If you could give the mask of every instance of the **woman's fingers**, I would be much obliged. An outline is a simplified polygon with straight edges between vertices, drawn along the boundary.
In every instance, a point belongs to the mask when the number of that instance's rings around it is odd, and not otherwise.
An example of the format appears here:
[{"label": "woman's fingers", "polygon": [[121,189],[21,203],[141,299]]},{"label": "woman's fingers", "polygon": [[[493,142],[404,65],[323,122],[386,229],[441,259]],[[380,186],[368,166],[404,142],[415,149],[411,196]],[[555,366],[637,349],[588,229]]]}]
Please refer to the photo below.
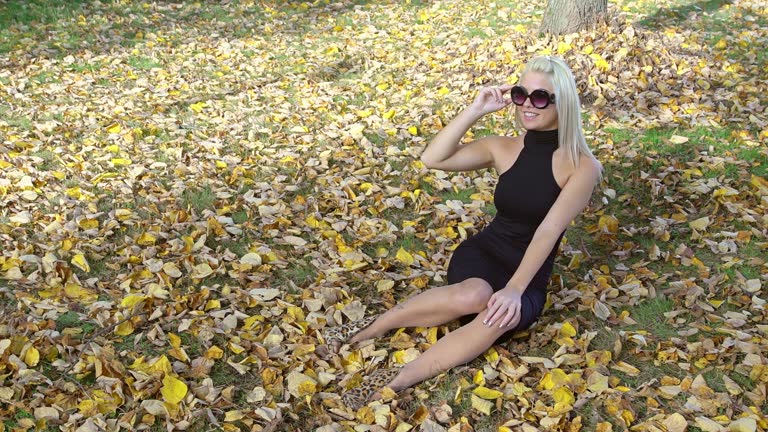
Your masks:
[{"label": "woman's fingers", "polygon": [[487,325],[492,326],[496,324],[500,319],[502,319],[508,308],[508,305],[505,303],[499,302],[499,306],[495,308],[491,316],[488,320]]},{"label": "woman's fingers", "polygon": [[506,315],[500,324],[501,328],[505,327],[509,327],[514,322],[516,317],[519,313],[519,309],[518,305],[511,305],[508,310]]},{"label": "woman's fingers", "polygon": [[[493,318],[497,311],[500,307],[500,302],[496,301],[495,301],[492,306],[491,304],[486,312],[486,316],[483,322],[486,325],[492,325]],[[490,301],[494,301],[493,297]]]}]

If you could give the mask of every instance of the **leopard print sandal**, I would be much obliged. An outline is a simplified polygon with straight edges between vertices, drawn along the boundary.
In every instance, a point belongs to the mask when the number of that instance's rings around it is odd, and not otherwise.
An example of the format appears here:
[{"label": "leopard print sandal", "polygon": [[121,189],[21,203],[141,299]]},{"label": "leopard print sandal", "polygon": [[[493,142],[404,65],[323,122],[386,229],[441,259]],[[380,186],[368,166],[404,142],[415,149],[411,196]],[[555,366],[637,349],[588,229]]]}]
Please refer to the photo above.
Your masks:
[{"label": "leopard print sandal", "polygon": [[355,412],[360,408],[367,405],[371,396],[385,387],[399,374],[401,368],[384,368],[376,371],[371,375],[364,377],[363,381],[359,386],[344,393],[341,397],[343,403]]},{"label": "leopard print sandal", "polygon": [[337,349],[362,330],[369,326],[371,324],[377,319],[379,315],[372,315],[374,316],[365,317],[361,319],[338,326],[334,327],[327,327],[322,330],[322,335],[326,344]]}]

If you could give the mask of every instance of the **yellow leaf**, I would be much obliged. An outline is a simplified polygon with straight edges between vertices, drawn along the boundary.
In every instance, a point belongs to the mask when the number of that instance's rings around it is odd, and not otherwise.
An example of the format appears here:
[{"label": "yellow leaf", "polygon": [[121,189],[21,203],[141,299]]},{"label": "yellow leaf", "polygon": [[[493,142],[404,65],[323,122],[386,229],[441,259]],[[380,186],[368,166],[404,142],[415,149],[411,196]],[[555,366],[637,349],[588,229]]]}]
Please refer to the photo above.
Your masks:
[{"label": "yellow leaf", "polygon": [[91,229],[95,229],[99,227],[99,221],[96,219],[87,218],[79,221],[78,224],[79,227],[85,230]]},{"label": "yellow leaf", "polygon": [[176,264],[171,262],[164,263],[164,264],[162,268],[164,273],[169,276],[174,278],[178,278],[182,276],[182,272],[181,272]]},{"label": "yellow leaf", "polygon": [[475,374],[473,378],[473,383],[481,386],[485,384],[485,380],[484,375],[482,370],[478,370]]},{"label": "yellow leaf", "polygon": [[607,422],[601,422],[596,425],[596,427],[595,432],[611,432],[613,431],[613,427],[611,423]]},{"label": "yellow leaf", "polygon": [[554,368],[549,372],[547,372],[541,380],[540,384],[545,390],[549,390],[566,385],[570,382],[570,379],[566,373],[562,369],[558,368]]},{"label": "yellow leaf", "polygon": [[716,422],[706,417],[700,416],[696,418],[696,426],[704,432],[719,432],[724,430],[723,426]]},{"label": "yellow leaf", "polygon": [[679,413],[675,413],[663,421],[664,430],[668,432],[685,432],[688,426],[687,422],[683,416]]},{"label": "yellow leaf", "polygon": [[484,357],[488,363],[494,366],[498,361],[500,357],[497,351],[492,347],[485,352]]},{"label": "yellow leaf", "polygon": [[232,410],[226,412],[225,415],[224,421],[227,422],[232,422],[240,420],[244,418],[245,414],[240,410]]},{"label": "yellow leaf", "polygon": [[560,331],[560,335],[564,337],[573,337],[577,334],[576,330],[569,322],[565,322],[561,328]]},{"label": "yellow leaf", "polygon": [[124,221],[129,219],[133,216],[133,212],[129,209],[116,209],[115,212],[115,217],[119,220]]},{"label": "yellow leaf", "polygon": [[223,350],[217,346],[213,346],[207,350],[204,356],[211,359],[221,359],[223,356]]},{"label": "yellow leaf", "polygon": [[118,134],[120,133],[122,129],[120,124],[115,123],[107,127],[107,132],[113,134]]},{"label": "yellow leaf", "polygon": [[598,222],[598,227],[602,232],[607,233],[614,234],[618,232],[619,223],[617,217],[610,215],[601,215]]},{"label": "yellow leaf", "polygon": [[728,44],[726,40],[724,39],[720,39],[714,46],[716,49],[721,50],[722,50],[728,47]]},{"label": "yellow leaf", "polygon": [[418,135],[418,128],[415,126],[411,126],[407,129],[410,134],[415,136]]},{"label": "yellow leaf", "polygon": [[90,272],[90,267],[86,259],[83,254],[77,254],[72,258],[71,263],[81,270],[87,273]]},{"label": "yellow leaf", "polygon": [[126,320],[118,325],[115,329],[115,334],[119,335],[120,336],[127,336],[133,333],[135,329],[131,320]]},{"label": "yellow leaf", "polygon": [[408,266],[412,265],[415,261],[414,257],[411,254],[401,247],[398,251],[396,255],[396,259],[407,266]]},{"label": "yellow leaf", "polygon": [[68,283],[64,288],[64,292],[68,297],[77,299],[86,298],[90,295],[94,295],[90,290],[86,289],[79,285],[74,283]]},{"label": "yellow leaf", "polygon": [[175,405],[182,401],[187,394],[188,388],[186,384],[180,380],[170,375],[166,375],[163,380],[163,385],[161,389],[161,392],[165,401]]},{"label": "yellow leaf", "polygon": [[671,143],[676,144],[681,144],[685,143],[689,141],[688,137],[676,135],[672,135],[669,139]]},{"label": "yellow leaf", "polygon": [[437,339],[438,327],[431,327],[428,331],[426,338],[426,339],[428,343],[433,344],[437,342]]},{"label": "yellow leaf", "polygon": [[707,216],[700,218],[693,221],[689,222],[689,226],[693,229],[697,230],[698,231],[702,231],[706,230],[710,223],[710,220],[708,216]]},{"label": "yellow leaf", "polygon": [[40,358],[40,354],[38,350],[31,345],[24,355],[24,361],[28,366],[33,367],[37,366]]},{"label": "yellow leaf", "polygon": [[558,404],[571,405],[575,402],[575,398],[571,390],[567,387],[564,386],[559,388],[553,392],[553,400]]},{"label": "yellow leaf", "polygon": [[147,232],[145,232],[137,239],[136,243],[142,246],[149,246],[154,245],[156,241],[156,237],[151,234]]},{"label": "yellow leaf", "polygon": [[492,409],[494,405],[492,401],[485,400],[479,397],[472,393],[471,398],[471,404],[474,409],[486,415],[490,415]]},{"label": "yellow leaf", "polygon": [[109,162],[115,167],[119,167],[128,166],[132,164],[132,162],[130,159],[122,158],[114,158]]},{"label": "yellow leaf", "polygon": [[79,412],[85,416],[90,417],[94,415],[98,414],[96,401],[89,399],[84,399],[78,404],[78,408]]},{"label": "yellow leaf", "polygon": [[152,372],[162,372],[166,374],[171,373],[173,369],[171,364],[168,358],[164,355],[153,362],[148,366],[148,370]]},{"label": "yellow leaf", "polygon": [[395,114],[395,110],[393,109],[391,109],[389,110],[383,114],[383,118],[386,119],[391,119]]},{"label": "yellow leaf", "polygon": [[177,335],[172,333],[168,333],[169,342],[172,347],[175,348],[179,348],[181,344],[181,338]]},{"label": "yellow leaf", "polygon": [[191,104],[189,108],[193,111],[197,113],[201,113],[206,105],[205,101],[201,101],[193,104]]},{"label": "yellow leaf", "polygon": [[611,366],[611,368],[618,370],[633,377],[639,375],[640,371],[635,367],[627,363],[622,361],[618,361],[617,363]]},{"label": "yellow leaf", "polygon": [[138,303],[142,301],[147,299],[147,296],[135,294],[128,294],[121,302],[121,306],[124,308],[132,308]]},{"label": "yellow leaf", "polygon": [[741,418],[734,421],[729,424],[727,430],[729,432],[755,432],[757,429],[757,423],[755,419],[751,418]]},{"label": "yellow leaf", "polygon": [[193,267],[193,271],[192,278],[195,279],[203,279],[211,275],[213,271],[209,264],[203,263]]},{"label": "yellow leaf", "polygon": [[473,394],[479,397],[484,399],[491,400],[497,399],[503,396],[503,394],[501,391],[490,389],[481,385],[473,390]]}]

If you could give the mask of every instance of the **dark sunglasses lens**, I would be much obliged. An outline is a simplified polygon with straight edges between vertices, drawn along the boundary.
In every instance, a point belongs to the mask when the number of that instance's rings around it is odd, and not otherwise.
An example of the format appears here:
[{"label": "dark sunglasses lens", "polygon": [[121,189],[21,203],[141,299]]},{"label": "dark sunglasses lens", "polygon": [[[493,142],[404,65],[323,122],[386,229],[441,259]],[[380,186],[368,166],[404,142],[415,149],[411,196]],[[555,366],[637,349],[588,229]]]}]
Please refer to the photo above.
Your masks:
[{"label": "dark sunglasses lens", "polygon": [[548,93],[544,91],[540,90],[534,90],[530,95],[531,103],[534,107],[539,108],[544,108],[548,106],[550,102],[550,98]]},{"label": "dark sunglasses lens", "polygon": [[528,95],[522,88],[516,86],[511,89],[511,96],[512,102],[516,105],[523,105]]}]

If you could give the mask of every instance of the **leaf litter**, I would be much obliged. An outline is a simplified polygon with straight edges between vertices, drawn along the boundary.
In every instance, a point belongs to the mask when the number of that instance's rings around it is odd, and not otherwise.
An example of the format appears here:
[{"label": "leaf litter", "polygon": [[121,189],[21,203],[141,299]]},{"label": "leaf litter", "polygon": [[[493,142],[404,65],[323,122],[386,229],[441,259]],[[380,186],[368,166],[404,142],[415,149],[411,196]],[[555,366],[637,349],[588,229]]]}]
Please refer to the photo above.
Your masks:
[{"label": "leaf litter", "polygon": [[[663,2],[655,16],[657,27],[640,25],[631,1],[613,5],[609,20],[591,31],[558,37],[536,35],[536,20],[545,2],[510,5],[449,2],[421,5],[229,2],[220,5],[148,3],[89,4],[81,15],[34,31],[19,24],[8,30],[20,41],[1,56],[0,183],[0,285],[3,297],[0,331],[0,408],[3,429],[132,430],[158,425],[169,430],[199,430],[204,424],[227,430],[480,430],[490,421],[501,430],[571,430],[760,431],[768,429],[765,409],[768,378],[766,308],[768,199],[765,56],[759,51],[766,41],[766,5],[758,1],[735,1],[723,6],[742,26],[710,40],[702,29],[709,11],[681,9]],[[488,221],[494,181],[489,172],[446,174],[425,169],[417,160],[423,146],[480,87],[515,79],[528,56],[545,53],[562,55],[573,68],[585,103],[590,140],[607,173],[601,193],[581,220],[584,238],[569,234],[551,288],[550,309],[535,328],[507,346],[497,346],[467,366],[352,413],[342,406],[338,395],[376,367],[409,362],[449,328],[395,331],[375,343],[330,354],[318,338],[320,329],[376,313],[425,288],[442,284],[451,250]],[[507,118],[489,117],[473,131],[513,129]],[[662,150],[642,140],[644,131],[676,130],[660,139]],[[711,131],[694,142],[685,130]],[[649,304],[659,305],[649,319],[640,312]],[[619,128],[634,134],[623,139],[610,131]],[[752,150],[753,160],[741,158],[738,149]],[[436,401],[441,384],[450,390]]]}]

